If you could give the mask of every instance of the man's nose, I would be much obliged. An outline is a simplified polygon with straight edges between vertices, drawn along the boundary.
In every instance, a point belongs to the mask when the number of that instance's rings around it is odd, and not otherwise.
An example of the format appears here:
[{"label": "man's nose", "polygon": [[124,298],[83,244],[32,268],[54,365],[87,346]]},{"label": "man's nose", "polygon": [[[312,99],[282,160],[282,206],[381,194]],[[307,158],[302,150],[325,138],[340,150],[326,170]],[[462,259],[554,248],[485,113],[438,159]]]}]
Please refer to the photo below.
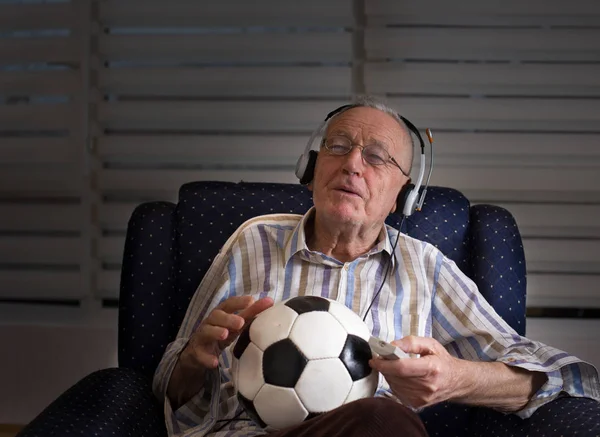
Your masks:
[{"label": "man's nose", "polygon": [[361,173],[364,167],[365,163],[362,156],[362,146],[354,146],[350,152],[346,155],[346,159],[344,165],[344,169],[352,173]]}]

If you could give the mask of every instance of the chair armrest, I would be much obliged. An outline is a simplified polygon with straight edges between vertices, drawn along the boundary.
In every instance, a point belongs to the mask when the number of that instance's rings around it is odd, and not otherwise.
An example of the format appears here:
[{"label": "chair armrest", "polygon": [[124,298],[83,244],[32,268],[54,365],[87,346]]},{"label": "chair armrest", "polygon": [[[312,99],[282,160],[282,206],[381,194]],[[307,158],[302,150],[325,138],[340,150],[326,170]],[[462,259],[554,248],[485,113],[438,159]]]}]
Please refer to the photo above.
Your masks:
[{"label": "chair armrest", "polygon": [[149,202],[140,205],[134,210],[129,221],[123,256],[119,302],[119,352],[118,359],[119,367],[134,369],[148,378],[152,377],[166,347],[173,339],[179,327],[171,327],[172,300],[175,295],[175,267],[176,249],[174,244],[175,226],[175,204],[168,202]]},{"label": "chair armrest", "polygon": [[146,378],[131,370],[123,368],[112,368],[94,372],[81,380],[61,395],[19,433],[17,437],[32,437],[81,435],[118,437],[141,436],[165,437],[167,435],[163,412],[158,400],[153,395],[150,383]]},{"label": "chair armrest", "polygon": [[472,277],[484,297],[494,308],[499,315],[521,335],[525,335],[526,291],[526,268],[524,251],[520,234],[515,219],[508,210],[497,206],[481,204],[471,207],[470,221],[471,267]]},{"label": "chair armrest", "polygon": [[558,437],[563,436],[596,437],[600,434],[600,402],[587,398],[564,397],[555,400],[541,407],[528,419],[522,419],[515,415],[505,415],[490,409],[478,408],[472,424],[472,437],[489,437],[493,435],[501,435],[505,437]]}]

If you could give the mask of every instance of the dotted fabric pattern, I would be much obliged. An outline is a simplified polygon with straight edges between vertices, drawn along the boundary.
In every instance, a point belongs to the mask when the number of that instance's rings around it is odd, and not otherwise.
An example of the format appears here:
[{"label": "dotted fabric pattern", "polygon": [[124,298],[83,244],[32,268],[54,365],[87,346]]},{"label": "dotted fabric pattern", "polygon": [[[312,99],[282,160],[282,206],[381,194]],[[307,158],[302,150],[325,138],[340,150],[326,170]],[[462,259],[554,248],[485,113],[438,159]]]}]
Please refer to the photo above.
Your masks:
[{"label": "dotted fabric pattern", "polygon": [[132,368],[151,379],[166,347],[174,335],[169,328],[172,315],[172,302],[176,294],[175,277],[176,250],[174,245],[175,225],[175,205],[167,202],[153,202],[140,205],[133,212],[128,224],[121,275],[119,310],[118,358],[120,367]]},{"label": "dotted fabric pattern", "polygon": [[471,276],[477,284],[479,289],[482,294],[504,320],[508,323],[521,335],[525,335],[526,305],[526,270],[525,257],[521,238],[516,222],[511,214],[505,209],[490,205],[476,205],[471,208]]},{"label": "dotted fabric pattern", "polygon": [[425,426],[429,437],[465,437],[471,435],[470,429],[476,413],[476,409],[462,405],[454,404],[449,402],[445,402],[424,409],[419,415]]},{"label": "dotted fabric pattern", "polygon": [[18,437],[66,436],[133,437],[160,437],[167,436],[162,409],[152,392],[148,379],[131,370],[119,368],[98,371],[89,375],[65,392],[19,433]]},{"label": "dotted fabric pattern", "polygon": [[474,409],[478,418],[473,424],[472,437],[569,437],[573,436],[580,437],[600,437],[600,404],[593,399],[563,397],[541,407],[527,421],[513,415],[505,415],[489,409],[480,408]]}]

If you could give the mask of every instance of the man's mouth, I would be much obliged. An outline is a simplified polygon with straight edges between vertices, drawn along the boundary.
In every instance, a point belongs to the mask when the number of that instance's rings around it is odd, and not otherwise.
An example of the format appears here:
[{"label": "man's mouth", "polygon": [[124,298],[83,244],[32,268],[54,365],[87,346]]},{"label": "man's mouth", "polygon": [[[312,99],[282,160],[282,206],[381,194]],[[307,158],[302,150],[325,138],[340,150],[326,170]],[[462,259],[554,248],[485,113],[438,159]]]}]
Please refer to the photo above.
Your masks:
[{"label": "man's mouth", "polygon": [[346,194],[355,196],[360,197],[362,197],[357,192],[345,187],[340,187],[336,190]]}]

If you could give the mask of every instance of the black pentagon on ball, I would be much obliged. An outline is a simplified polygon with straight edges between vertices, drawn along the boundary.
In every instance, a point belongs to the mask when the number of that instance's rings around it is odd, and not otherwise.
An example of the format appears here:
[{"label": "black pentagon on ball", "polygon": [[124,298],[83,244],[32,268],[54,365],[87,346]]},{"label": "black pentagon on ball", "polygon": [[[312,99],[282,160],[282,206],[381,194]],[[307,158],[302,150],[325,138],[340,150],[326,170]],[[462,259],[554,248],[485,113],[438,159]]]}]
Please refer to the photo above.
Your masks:
[{"label": "black pentagon on ball", "polygon": [[372,370],[368,363],[372,356],[371,350],[367,341],[355,335],[349,334],[347,337],[346,341],[339,358],[347,369],[353,381],[357,381],[370,375]]},{"label": "black pentagon on ball", "polygon": [[240,334],[236,343],[233,349],[233,354],[235,358],[239,360],[243,353],[246,349],[250,343],[250,327],[252,324],[253,320],[245,326]]},{"label": "black pentagon on ball", "polygon": [[267,425],[263,422],[255,408],[252,401],[246,398],[238,392],[237,396],[240,403],[248,415],[252,420],[258,424],[264,429]]},{"label": "black pentagon on ball", "polygon": [[329,311],[330,302],[326,299],[316,296],[299,296],[289,300],[285,302],[285,305],[289,307],[295,311],[299,314],[315,311]]},{"label": "black pentagon on ball", "polygon": [[264,352],[263,359],[263,377],[265,382],[276,386],[293,388],[295,386],[303,371],[307,363],[307,359],[290,339],[288,338],[269,345]]}]

